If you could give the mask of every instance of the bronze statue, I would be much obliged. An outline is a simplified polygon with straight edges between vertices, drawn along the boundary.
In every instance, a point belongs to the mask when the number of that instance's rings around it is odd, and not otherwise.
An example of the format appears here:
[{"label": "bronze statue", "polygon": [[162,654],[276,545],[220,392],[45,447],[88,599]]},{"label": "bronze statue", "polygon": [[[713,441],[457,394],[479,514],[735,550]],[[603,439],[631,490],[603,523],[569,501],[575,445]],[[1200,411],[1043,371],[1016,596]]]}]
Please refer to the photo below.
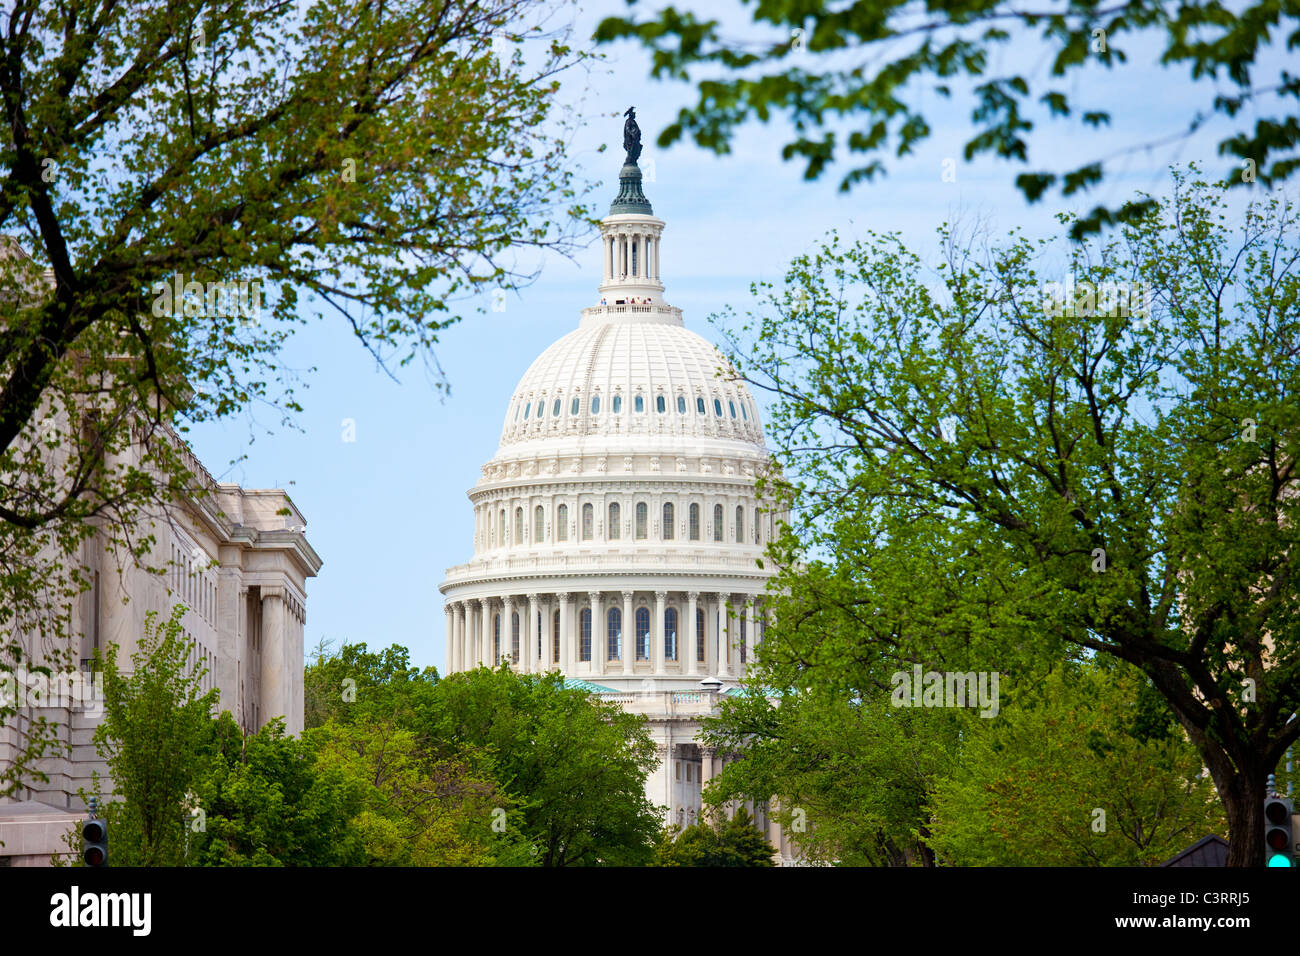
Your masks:
[{"label": "bronze statue", "polygon": [[636,165],[642,150],[640,130],[635,118],[635,107],[630,107],[624,114],[627,118],[624,128],[624,139],[623,144],[626,152],[625,165]]}]

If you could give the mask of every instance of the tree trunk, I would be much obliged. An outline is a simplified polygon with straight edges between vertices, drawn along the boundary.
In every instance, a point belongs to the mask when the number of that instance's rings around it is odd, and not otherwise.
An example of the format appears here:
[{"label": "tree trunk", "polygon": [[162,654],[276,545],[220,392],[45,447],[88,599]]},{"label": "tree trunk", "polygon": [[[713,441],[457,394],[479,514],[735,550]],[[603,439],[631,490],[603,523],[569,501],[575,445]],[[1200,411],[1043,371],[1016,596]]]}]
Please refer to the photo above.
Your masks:
[{"label": "tree trunk", "polygon": [[1227,815],[1229,827],[1229,850],[1226,863],[1228,867],[1264,867],[1263,813],[1266,785],[1265,773],[1244,774],[1237,772],[1232,777],[1228,786],[1218,788]]}]

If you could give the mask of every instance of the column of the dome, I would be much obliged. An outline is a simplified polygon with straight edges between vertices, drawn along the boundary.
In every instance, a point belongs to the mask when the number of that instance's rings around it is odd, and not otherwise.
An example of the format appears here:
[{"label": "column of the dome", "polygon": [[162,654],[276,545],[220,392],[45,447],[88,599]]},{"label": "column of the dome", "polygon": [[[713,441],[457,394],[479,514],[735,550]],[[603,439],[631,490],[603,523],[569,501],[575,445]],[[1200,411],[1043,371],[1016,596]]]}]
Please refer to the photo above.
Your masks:
[{"label": "column of the dome", "polygon": [[746,656],[747,664],[746,671],[754,665],[754,653],[756,642],[754,602],[751,599],[746,601]]},{"label": "column of the dome", "polygon": [[535,673],[538,667],[541,659],[537,652],[537,644],[540,633],[534,633],[538,628],[539,596],[535,593],[527,595],[529,604],[527,651],[524,667],[524,673]]},{"label": "column of the dome", "polygon": [[730,646],[731,634],[729,610],[727,606],[727,595],[720,592],[717,596],[717,615],[718,637],[717,645],[718,663],[717,674],[722,677],[730,677]]},{"label": "column of the dome", "polygon": [[667,591],[660,590],[655,592],[655,615],[650,632],[652,643],[650,656],[654,675],[662,675],[665,671],[665,652],[664,643],[666,639],[665,623]]},{"label": "column of the dome", "polygon": [[573,673],[571,648],[570,605],[570,596],[568,592],[561,592],[556,595],[558,601],[560,613],[560,651],[556,666],[564,673],[568,675]]},{"label": "column of the dome", "polygon": [[513,596],[507,595],[502,598],[500,647],[498,651],[499,655],[513,662],[513,619],[514,611]]},{"label": "column of the dome", "polygon": [[[679,621],[679,644],[682,644],[681,635],[683,630],[689,635],[688,666],[687,673],[695,677],[699,674],[697,647],[698,638],[697,627],[697,605],[699,593],[692,591],[687,593],[688,601],[688,627],[682,628]],[[679,646],[679,655],[683,652]]]},{"label": "column of the dome", "polygon": [[633,674],[635,657],[635,623],[633,601],[635,595],[634,591],[627,590],[622,592],[623,601],[621,650],[622,654],[623,674],[628,675]]},{"label": "column of the dome", "polygon": [[478,622],[479,636],[475,659],[477,664],[486,664],[489,656],[488,651],[490,635],[489,629],[490,623],[489,605],[487,599],[479,599],[479,618]]},{"label": "column of the dome", "polygon": [[590,672],[594,675],[603,674],[606,654],[604,647],[604,635],[605,627],[603,609],[603,597],[601,591],[588,592],[591,605],[591,623]]},{"label": "column of the dome", "polygon": [[446,633],[447,638],[446,667],[445,673],[452,673],[454,670],[454,611],[453,602],[448,602],[445,607],[447,628]]},{"label": "column of the dome", "polygon": [[468,612],[468,602],[458,601],[454,617],[454,632],[453,636],[454,646],[454,658],[453,663],[455,671],[461,671],[466,669],[465,641],[466,631],[466,619]]}]

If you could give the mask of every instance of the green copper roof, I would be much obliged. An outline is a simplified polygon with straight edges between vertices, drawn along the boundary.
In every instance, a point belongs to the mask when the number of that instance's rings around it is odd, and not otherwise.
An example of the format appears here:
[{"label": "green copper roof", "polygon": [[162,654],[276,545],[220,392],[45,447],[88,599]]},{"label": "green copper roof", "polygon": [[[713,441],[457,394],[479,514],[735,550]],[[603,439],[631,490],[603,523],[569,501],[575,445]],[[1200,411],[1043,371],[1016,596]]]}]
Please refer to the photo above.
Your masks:
[{"label": "green copper roof", "polygon": [[589,693],[615,693],[614,689],[606,686],[595,684],[591,682],[577,678],[567,678],[564,683],[565,689],[579,689]]},{"label": "green copper roof", "polygon": [[642,176],[640,169],[635,163],[626,163],[621,169],[619,178],[620,184],[619,193],[610,208],[610,215],[625,214],[636,214],[653,215],[652,206],[643,194],[641,186]]}]

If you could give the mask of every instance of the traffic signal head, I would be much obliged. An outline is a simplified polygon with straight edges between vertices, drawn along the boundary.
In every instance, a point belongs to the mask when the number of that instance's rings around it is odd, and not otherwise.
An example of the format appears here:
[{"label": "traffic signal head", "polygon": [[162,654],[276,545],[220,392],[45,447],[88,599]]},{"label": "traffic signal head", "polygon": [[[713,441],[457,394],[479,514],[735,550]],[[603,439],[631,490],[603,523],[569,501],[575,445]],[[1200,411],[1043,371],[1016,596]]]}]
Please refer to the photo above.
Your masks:
[{"label": "traffic signal head", "polygon": [[84,821],[82,827],[83,851],[83,860],[87,866],[98,867],[106,865],[108,852],[107,843],[107,827],[103,820],[92,818]]},{"label": "traffic signal head", "polygon": [[1264,811],[1265,847],[1265,865],[1271,868],[1275,867],[1290,868],[1296,865],[1292,827],[1292,819],[1293,805],[1291,800],[1277,796],[1269,796],[1265,801]]}]

